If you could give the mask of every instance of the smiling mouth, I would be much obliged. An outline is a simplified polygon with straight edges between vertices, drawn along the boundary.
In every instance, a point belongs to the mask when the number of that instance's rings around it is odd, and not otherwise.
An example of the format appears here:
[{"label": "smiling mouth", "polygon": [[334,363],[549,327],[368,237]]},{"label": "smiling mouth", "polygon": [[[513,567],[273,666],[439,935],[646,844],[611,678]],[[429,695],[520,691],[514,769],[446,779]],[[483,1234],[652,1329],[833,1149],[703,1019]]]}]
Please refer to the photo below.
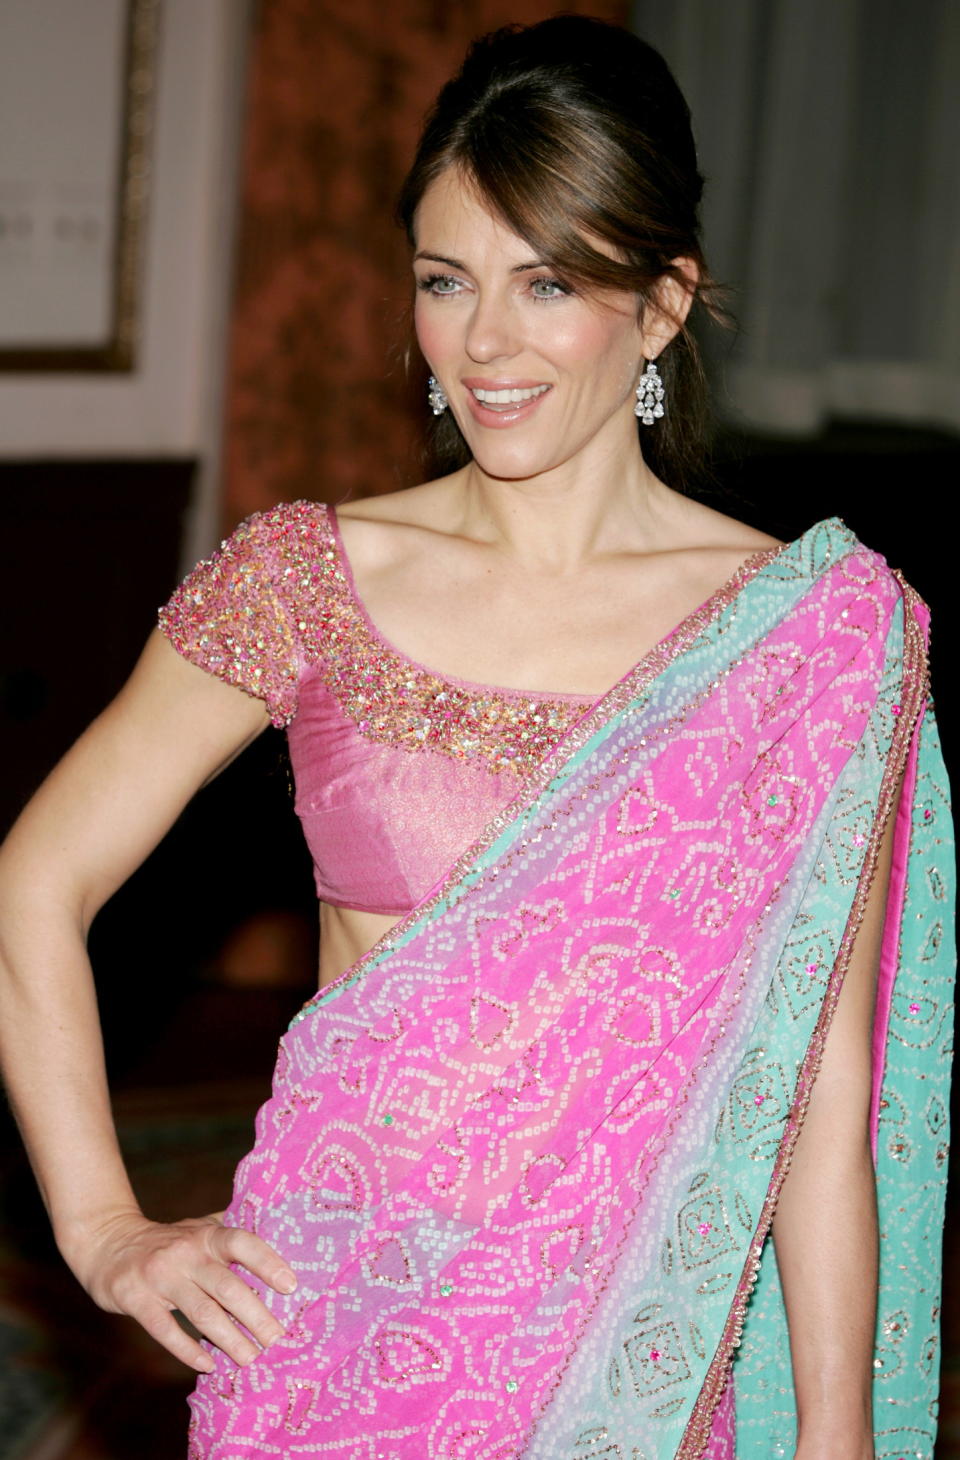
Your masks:
[{"label": "smiling mouth", "polygon": [[476,400],[488,408],[500,409],[525,403],[537,398],[550,389],[549,385],[545,384],[529,388],[521,388],[487,389],[471,387],[471,393]]}]

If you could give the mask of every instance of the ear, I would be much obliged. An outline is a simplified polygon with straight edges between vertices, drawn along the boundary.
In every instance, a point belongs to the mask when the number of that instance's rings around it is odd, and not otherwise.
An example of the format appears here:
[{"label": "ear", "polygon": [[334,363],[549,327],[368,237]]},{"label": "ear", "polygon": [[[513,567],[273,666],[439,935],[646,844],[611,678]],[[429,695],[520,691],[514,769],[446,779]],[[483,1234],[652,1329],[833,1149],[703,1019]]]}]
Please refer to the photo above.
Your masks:
[{"label": "ear", "polygon": [[700,272],[696,260],[683,256],[670,261],[677,272],[677,276],[665,274],[658,281],[653,299],[646,305],[640,323],[643,354],[646,359],[656,359],[683,326],[695,296]]}]

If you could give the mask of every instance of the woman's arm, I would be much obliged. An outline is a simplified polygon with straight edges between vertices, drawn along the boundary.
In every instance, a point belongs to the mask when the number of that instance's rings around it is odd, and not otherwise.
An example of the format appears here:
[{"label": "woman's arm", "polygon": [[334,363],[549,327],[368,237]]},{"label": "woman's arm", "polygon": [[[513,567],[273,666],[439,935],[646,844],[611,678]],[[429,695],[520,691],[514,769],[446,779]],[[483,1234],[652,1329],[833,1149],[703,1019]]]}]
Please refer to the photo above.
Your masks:
[{"label": "woman's arm", "polygon": [[26,808],[0,852],[0,1052],[6,1084],[62,1253],[88,1291],[106,1310],[129,1313],[174,1354],[201,1371],[212,1367],[205,1353],[171,1316],[177,1307],[212,1341],[243,1363],[258,1351],[231,1320],[237,1317],[263,1345],[279,1334],[279,1326],[249,1287],[227,1265],[237,1261],[281,1291],[291,1291],[294,1276],[268,1246],[250,1234],[224,1228],[215,1217],[164,1226],[147,1221],[138,1208],[120,1156],[109,1104],[93,980],[86,953],[86,936],[96,912],[157,844],[195,791],[222,770],[269,723],[264,705],[181,659],[159,632],[153,633],[127,686],[66,755]]},{"label": "woman's arm", "polygon": [[871,890],[826,1043],[820,1068],[773,1223],[777,1260],[785,1297],[798,1411],[797,1460],[873,1460],[872,1383],[878,1271],[878,1226],[874,1169],[870,1150],[869,1117],[872,1081],[871,1043],[876,984],[896,819],[895,808],[889,817]]}]

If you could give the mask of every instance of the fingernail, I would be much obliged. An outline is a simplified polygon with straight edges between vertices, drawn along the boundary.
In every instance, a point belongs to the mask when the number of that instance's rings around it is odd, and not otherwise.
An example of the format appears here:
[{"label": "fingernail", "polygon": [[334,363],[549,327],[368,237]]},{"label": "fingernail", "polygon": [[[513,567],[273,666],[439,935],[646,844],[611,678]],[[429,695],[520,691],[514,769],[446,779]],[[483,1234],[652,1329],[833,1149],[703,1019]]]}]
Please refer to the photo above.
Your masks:
[{"label": "fingernail", "polygon": [[197,1371],[201,1373],[212,1373],[214,1370],[214,1363],[208,1359],[205,1359],[196,1363]]},{"label": "fingernail", "polygon": [[288,1272],[281,1275],[277,1281],[276,1286],[279,1291],[286,1293],[292,1293],[297,1286],[296,1279],[293,1273]]}]

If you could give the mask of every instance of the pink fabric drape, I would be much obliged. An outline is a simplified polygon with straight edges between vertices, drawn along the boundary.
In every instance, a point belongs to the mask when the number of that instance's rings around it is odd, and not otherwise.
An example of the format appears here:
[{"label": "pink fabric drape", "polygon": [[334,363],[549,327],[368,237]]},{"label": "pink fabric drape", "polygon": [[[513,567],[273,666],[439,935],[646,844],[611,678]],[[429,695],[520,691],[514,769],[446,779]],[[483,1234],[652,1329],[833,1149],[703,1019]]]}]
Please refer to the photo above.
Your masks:
[{"label": "pink fabric drape", "polygon": [[282,1042],[272,1098],[259,1114],[256,1146],[241,1166],[228,1219],[252,1228],[286,1254],[301,1282],[292,1298],[263,1294],[285,1325],[285,1336],[244,1371],[222,1357],[194,1395],[193,1457],[212,1460],[280,1454],[494,1460],[619,1453],[630,1434],[654,1454],[703,1454],[720,1400],[723,1424],[732,1419],[727,1377],[781,1179],[802,1117],[891,804],[926,693],[915,607],[908,599],[902,668],[895,645],[902,590],[881,562],[838,527],[759,559],[663,643],[574,730],[539,772],[528,803],[500,817],[436,890],[380,947],[310,1004]]}]

